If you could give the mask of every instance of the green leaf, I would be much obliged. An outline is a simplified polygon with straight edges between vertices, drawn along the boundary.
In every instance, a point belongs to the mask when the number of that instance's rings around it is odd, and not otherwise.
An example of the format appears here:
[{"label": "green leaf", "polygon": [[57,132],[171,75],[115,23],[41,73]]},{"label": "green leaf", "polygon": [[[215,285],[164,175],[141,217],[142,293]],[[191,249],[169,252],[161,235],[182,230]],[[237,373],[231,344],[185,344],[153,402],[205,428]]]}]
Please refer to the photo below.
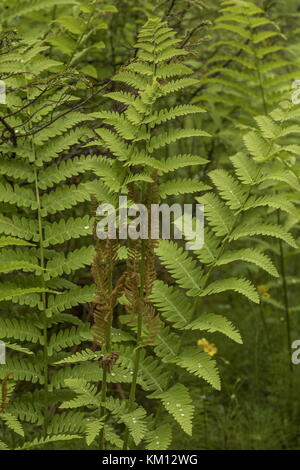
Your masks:
[{"label": "green leaf", "polygon": [[191,373],[197,376],[202,378],[206,381],[213,387],[218,390],[221,388],[220,379],[218,371],[216,367],[216,362],[207,354],[203,352],[196,350],[191,347],[189,347],[184,349],[184,350],[178,358],[177,363],[180,366],[186,369]]},{"label": "green leaf", "polygon": [[160,398],[163,404],[167,410],[175,419],[186,433],[191,436],[192,434],[192,422],[194,411],[194,406],[191,405],[192,401],[188,390],[183,384],[177,384],[170,388],[166,391],[160,394],[155,394],[155,398]]},{"label": "green leaf", "polygon": [[154,430],[150,432],[149,432],[145,438],[145,440],[147,443],[146,449],[149,450],[166,450],[170,446],[172,438],[172,429],[170,425],[168,424],[163,424],[159,426]]},{"label": "green leaf", "polygon": [[156,252],[162,263],[168,270],[182,288],[186,289],[189,296],[200,294],[200,283],[202,276],[202,272],[196,261],[185,251],[173,242],[165,240],[160,240],[158,247],[156,248]]},{"label": "green leaf", "polygon": [[254,286],[249,280],[241,278],[236,278],[232,277],[227,279],[214,281],[210,284],[199,294],[203,297],[207,295],[211,295],[224,292],[231,290],[238,292],[254,302],[259,304],[259,296]]},{"label": "green leaf", "polygon": [[216,332],[220,332],[238,343],[242,344],[242,339],[240,334],[231,322],[225,317],[221,315],[217,315],[212,313],[203,313],[195,320],[191,323],[185,326],[185,329],[198,330],[203,330],[212,333]]},{"label": "green leaf", "polygon": [[94,441],[98,435],[101,429],[103,429],[104,423],[104,418],[97,419],[91,418],[87,418],[86,423],[86,441],[88,446],[90,446]]}]

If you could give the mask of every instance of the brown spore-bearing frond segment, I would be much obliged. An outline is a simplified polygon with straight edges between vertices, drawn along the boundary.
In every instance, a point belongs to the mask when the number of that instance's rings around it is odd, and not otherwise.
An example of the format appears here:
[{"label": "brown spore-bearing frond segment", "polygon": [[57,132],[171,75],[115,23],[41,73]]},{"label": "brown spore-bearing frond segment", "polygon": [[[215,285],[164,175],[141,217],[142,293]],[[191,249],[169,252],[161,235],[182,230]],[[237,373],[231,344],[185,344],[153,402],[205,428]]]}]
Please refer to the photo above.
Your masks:
[{"label": "brown spore-bearing frond segment", "polygon": [[118,351],[113,351],[105,357],[100,361],[100,365],[102,368],[106,368],[110,373],[111,371],[113,366],[119,358],[120,354]]},{"label": "brown spore-bearing frond segment", "polygon": [[137,314],[140,311],[142,303],[140,299],[140,271],[141,243],[139,239],[135,243],[135,247],[133,247],[133,242],[130,243],[131,246],[128,250],[128,257],[126,261],[126,273],[124,291],[125,296],[127,301],[125,305],[126,312],[129,316],[128,323],[135,322]]},{"label": "brown spore-bearing frond segment", "polygon": [[145,301],[143,307],[143,312],[142,310],[143,318],[143,333],[142,342],[144,346],[148,346],[154,344],[160,329],[161,321],[153,305]]},{"label": "brown spore-bearing frond segment", "polygon": [[155,251],[158,241],[156,240],[148,240],[145,244],[145,279],[144,283],[145,295],[145,301],[151,293],[153,284],[157,277],[157,271]]},{"label": "brown spore-bearing frond segment", "polygon": [[125,286],[124,293],[127,301],[125,305],[126,312],[128,316],[126,323],[131,324],[136,324],[138,314],[140,313],[143,318],[143,325],[142,342],[144,346],[153,344],[156,337],[159,331],[160,325],[160,318],[152,304],[147,300],[147,295],[151,293],[152,285],[156,277],[154,247],[157,241],[153,240],[144,240],[144,260],[145,264],[144,283],[144,292],[141,296],[141,283],[140,264],[142,256],[142,242],[139,240],[135,242],[136,247],[129,250],[129,254],[126,265],[127,269],[125,279]]},{"label": "brown spore-bearing frond segment", "polygon": [[[96,216],[97,206],[98,208],[98,203],[97,199],[93,194],[91,197],[91,216],[94,217]],[[93,233],[96,240],[96,224],[94,224],[94,229]]]},{"label": "brown spore-bearing frond segment", "polygon": [[13,371],[9,371],[4,377],[1,384],[1,396],[0,409],[0,413],[3,413],[7,407],[9,403],[10,399],[10,395],[9,391],[8,382],[10,378],[13,374]]},{"label": "brown spore-bearing frond segment", "polygon": [[[118,244],[117,240],[106,239],[108,240],[96,240],[96,254],[93,261],[92,272],[96,286],[96,290],[94,300],[94,312],[93,310],[94,324],[92,330],[95,343],[103,348],[109,345],[110,341],[110,337],[109,332],[111,328],[113,310],[116,303],[116,291],[113,287],[112,282],[112,277],[113,269],[118,262],[117,251]],[[117,283],[117,291],[119,292],[120,288],[120,284]]]}]

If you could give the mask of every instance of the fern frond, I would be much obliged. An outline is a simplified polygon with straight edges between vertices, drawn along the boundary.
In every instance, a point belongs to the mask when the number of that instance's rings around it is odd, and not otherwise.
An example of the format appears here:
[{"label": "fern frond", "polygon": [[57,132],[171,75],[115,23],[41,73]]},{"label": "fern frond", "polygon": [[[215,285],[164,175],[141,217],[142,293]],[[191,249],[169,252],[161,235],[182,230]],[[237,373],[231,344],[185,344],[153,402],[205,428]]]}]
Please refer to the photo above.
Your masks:
[{"label": "fern frond", "polygon": [[82,113],[77,112],[68,113],[68,120],[63,117],[57,120],[45,129],[41,130],[39,133],[34,136],[34,141],[35,145],[40,146],[45,144],[48,140],[52,138],[56,138],[64,133],[76,125],[92,118],[87,115]]},{"label": "fern frond", "polygon": [[15,432],[17,434],[23,437],[24,437],[24,432],[22,427],[20,423],[16,417],[12,414],[6,411],[5,413],[1,414],[0,415],[0,420],[4,421],[4,422],[8,428]]},{"label": "fern frond", "polygon": [[200,293],[200,282],[202,277],[202,273],[196,261],[181,248],[173,242],[165,240],[161,240],[156,248],[156,252],[162,263],[176,280],[181,287],[187,289],[187,296],[196,295]]},{"label": "fern frond", "polygon": [[48,260],[46,267],[47,271],[45,276],[46,280],[49,277],[56,277],[64,273],[69,274],[74,271],[79,269],[87,265],[91,265],[95,252],[94,246],[88,246],[86,247],[81,247],[66,255],[61,252],[57,252],[52,258]]},{"label": "fern frond", "polygon": [[103,427],[104,425],[104,420],[105,419],[102,418],[98,419],[90,419],[90,420],[86,422],[86,441],[88,446],[90,446],[94,441]]},{"label": "fern frond", "polygon": [[204,131],[196,129],[179,129],[169,132],[165,132],[153,137],[149,146],[149,150],[151,153],[155,150],[162,148],[181,139],[195,137],[210,137],[210,134]]},{"label": "fern frond", "polygon": [[149,356],[142,360],[139,370],[140,380],[141,378],[141,384],[144,389],[148,391],[163,391],[167,383],[168,377],[168,373],[166,369],[156,360]]},{"label": "fern frond", "polygon": [[186,178],[182,179],[178,179],[170,180],[160,185],[160,195],[163,199],[168,195],[175,195],[191,193],[198,192],[210,189],[210,187],[202,182],[193,179]]},{"label": "fern frond", "polygon": [[76,353],[66,357],[65,358],[55,362],[54,364],[56,365],[67,364],[71,364],[75,363],[91,361],[92,360],[99,360],[103,355],[102,353],[91,351],[93,350],[88,349]]},{"label": "fern frond", "polygon": [[258,266],[273,276],[278,277],[279,275],[277,270],[270,258],[268,256],[257,249],[245,248],[246,249],[228,251],[221,256],[216,262],[216,265],[221,266],[238,260],[247,262],[252,263]]},{"label": "fern frond", "polygon": [[160,86],[160,95],[162,96],[166,96],[169,94],[177,92],[185,88],[187,88],[195,85],[199,85],[199,80],[198,80],[194,78],[188,78],[185,78],[173,80],[165,84]]},{"label": "fern frond", "polygon": [[166,450],[170,446],[172,438],[172,429],[170,425],[168,424],[163,424],[159,426],[154,430],[148,433],[145,439],[147,443],[147,450]]},{"label": "fern frond", "polygon": [[0,301],[14,300],[20,298],[18,297],[28,296],[29,294],[46,293],[44,292],[52,293],[56,293],[56,292],[50,289],[39,287],[21,288],[15,287],[11,287],[4,285],[2,285],[2,287],[0,297]]},{"label": "fern frond", "polygon": [[86,416],[85,413],[77,410],[68,410],[54,416],[49,426],[49,435],[56,435],[74,432],[78,434],[83,433],[84,429],[84,421]]},{"label": "fern frond", "polygon": [[84,339],[90,339],[93,337],[90,333],[90,328],[83,326],[77,327],[73,326],[72,328],[60,330],[57,334],[53,333],[50,338],[48,344],[48,353],[50,357],[53,353],[72,346],[80,344]]},{"label": "fern frond", "polygon": [[80,174],[94,169],[97,165],[99,161],[99,157],[96,157],[92,155],[85,156],[81,155],[83,156],[73,158],[62,162],[58,165],[51,165],[41,169],[39,175],[39,189],[45,189],[50,188],[56,184],[60,183],[68,178],[71,178]]},{"label": "fern frond", "polygon": [[166,320],[172,322],[175,328],[182,328],[188,323],[192,316],[193,312],[193,305],[179,289],[169,286],[160,280],[156,280],[153,286],[151,294],[149,298],[163,315]]},{"label": "fern frond", "polygon": [[31,322],[27,320],[19,318],[0,318],[0,338],[13,338],[22,341],[28,341],[32,343],[38,343],[43,344],[43,338],[39,329]]},{"label": "fern frond", "polygon": [[36,201],[34,196],[34,192],[29,188],[23,188],[16,184],[13,186],[7,183],[5,184],[0,184],[0,201],[8,203],[13,205],[17,205],[19,207],[28,207],[33,210],[37,208]]},{"label": "fern frond", "polygon": [[180,155],[177,155],[169,157],[166,159],[162,161],[161,168],[159,168],[163,173],[167,173],[187,166],[198,165],[204,165],[208,163],[208,160],[196,155],[184,154]]},{"label": "fern frond", "polygon": [[185,326],[185,329],[198,330],[204,330],[212,333],[217,331],[222,333],[238,343],[242,344],[242,339],[240,334],[230,321],[225,317],[221,315],[217,315],[212,313],[208,313],[206,314],[202,314],[195,320],[191,323]]},{"label": "fern frond", "polygon": [[297,244],[290,233],[285,230],[284,228],[279,225],[275,224],[268,224],[258,223],[254,225],[243,225],[238,227],[232,232],[231,237],[232,240],[237,240],[241,238],[246,237],[257,235],[260,235],[274,237],[280,239],[284,241],[293,248],[297,248]]},{"label": "fern frond", "polygon": [[200,262],[204,264],[215,264],[219,257],[220,245],[219,239],[214,234],[211,230],[204,229],[204,242],[203,247],[195,252],[196,255]]},{"label": "fern frond", "polygon": [[19,239],[20,238],[8,237],[0,237],[0,248],[6,247],[9,246],[33,246],[35,245],[25,240]]},{"label": "fern frond", "polygon": [[192,435],[192,422],[194,411],[194,406],[190,404],[192,401],[188,390],[183,384],[177,384],[172,387],[166,391],[160,394],[156,394],[155,397],[160,399],[167,410],[174,418],[180,425],[184,432],[185,432],[189,435]]},{"label": "fern frond", "polygon": [[72,184],[65,188],[58,188],[52,191],[51,193],[43,195],[41,199],[41,203],[43,207],[41,214],[46,217],[49,214],[54,214],[60,212],[64,210],[69,209],[81,202],[89,200],[90,196],[84,184],[76,186]]},{"label": "fern frond", "polygon": [[207,193],[204,195],[195,199],[204,205],[205,209],[205,215],[207,218],[210,225],[217,236],[223,236],[229,234],[233,226],[233,220],[231,212],[219,198],[215,194],[211,193]]},{"label": "fern frond", "polygon": [[226,278],[228,279],[214,281],[210,284],[201,292],[201,296],[211,295],[231,290],[238,292],[254,302],[259,304],[259,297],[257,292],[254,286],[249,280],[241,278]]},{"label": "fern frond", "polygon": [[[45,237],[43,245],[46,247],[53,245],[60,244],[68,240],[78,238],[81,236],[91,235],[93,224],[93,219],[87,215],[83,217],[74,218],[70,218],[66,220],[62,219],[58,222],[45,224]],[[1,220],[0,223],[1,226]]]},{"label": "fern frond", "polygon": [[39,237],[38,236],[38,226],[36,220],[31,220],[25,217],[12,216],[14,217],[10,218],[1,216],[0,219],[0,232],[7,235],[14,237],[18,237],[25,240],[32,241],[38,241]]},{"label": "fern frond", "polygon": [[12,371],[14,380],[24,381],[23,380],[34,383],[38,383],[43,384],[44,380],[41,369],[40,364],[30,359],[12,359],[8,358],[6,364],[1,365],[0,372],[0,378],[3,379],[8,372]]},{"label": "fern frond", "polygon": [[0,273],[8,273],[14,271],[27,271],[43,270],[43,268],[42,268],[38,265],[33,264],[26,261],[10,261],[12,262],[3,263],[0,268]]},{"label": "fern frond", "polygon": [[89,302],[92,301],[95,290],[94,286],[89,286],[87,285],[83,287],[78,286],[74,288],[64,292],[59,295],[53,296],[55,295],[50,295],[49,297],[47,313],[50,315],[54,313],[62,312],[63,311],[81,303]]},{"label": "fern frond", "polygon": [[146,417],[146,411],[140,407],[135,410],[129,413],[122,415],[121,420],[126,426],[128,428],[131,435],[136,445],[140,443],[146,434],[147,430],[147,424],[145,419]]},{"label": "fern frond", "polygon": [[178,358],[177,363],[179,365],[198,377],[202,378],[206,381],[213,387],[219,391],[221,387],[219,374],[214,360],[210,356],[191,347],[187,347],[181,354]]},{"label": "fern frond", "polygon": [[214,170],[208,174],[216,187],[221,196],[226,202],[229,207],[234,210],[241,208],[243,206],[247,193],[243,186],[231,176],[227,171],[219,169],[221,170]]},{"label": "fern frond", "polygon": [[41,447],[48,443],[62,441],[67,441],[75,439],[80,439],[83,437],[82,436],[74,434],[56,434],[58,435],[48,436],[45,438],[39,438],[37,437],[30,441],[25,442],[22,446],[16,448],[16,450],[25,450],[32,449],[37,447]]},{"label": "fern frond", "polygon": [[157,356],[165,363],[172,362],[176,361],[177,356],[179,353],[179,336],[171,331],[169,327],[160,327],[159,332],[156,336],[155,341],[155,347],[154,349]]},{"label": "fern frond", "polygon": [[152,125],[158,125],[177,118],[177,117],[194,114],[206,112],[203,108],[195,105],[179,105],[172,108],[160,110],[159,112],[154,113],[144,121]]}]

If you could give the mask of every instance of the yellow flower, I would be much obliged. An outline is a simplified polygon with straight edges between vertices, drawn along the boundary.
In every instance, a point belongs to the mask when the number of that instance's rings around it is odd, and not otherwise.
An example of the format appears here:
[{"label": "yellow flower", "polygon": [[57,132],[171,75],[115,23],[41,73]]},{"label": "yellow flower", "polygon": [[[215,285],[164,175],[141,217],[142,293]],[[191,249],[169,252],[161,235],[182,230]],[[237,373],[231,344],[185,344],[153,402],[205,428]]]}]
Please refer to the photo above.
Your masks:
[{"label": "yellow flower", "polygon": [[197,341],[197,345],[202,348],[204,352],[205,352],[211,356],[213,356],[218,353],[218,348],[214,345],[216,344],[210,343],[206,338],[202,338]]},{"label": "yellow flower", "polygon": [[259,285],[258,284],[257,289],[260,294],[261,298],[265,299],[269,299],[271,297],[268,291],[269,291],[269,290],[268,286],[264,285]]}]

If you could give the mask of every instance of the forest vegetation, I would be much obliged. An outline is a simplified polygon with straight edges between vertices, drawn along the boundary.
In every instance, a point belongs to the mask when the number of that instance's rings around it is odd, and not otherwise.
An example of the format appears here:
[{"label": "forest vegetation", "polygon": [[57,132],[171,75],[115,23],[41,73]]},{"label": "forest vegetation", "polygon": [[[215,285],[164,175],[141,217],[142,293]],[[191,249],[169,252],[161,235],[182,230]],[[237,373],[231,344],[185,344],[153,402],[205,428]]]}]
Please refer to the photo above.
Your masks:
[{"label": "forest vegetation", "polygon": [[[300,2],[295,0],[0,0],[0,341],[0,450],[41,449],[151,449],[300,449],[300,368],[297,350],[300,346],[299,246],[300,234]],[[108,204],[117,209],[120,196],[126,196],[130,207],[142,203],[149,211],[154,204],[204,205],[204,245],[186,250],[192,234],[185,230],[183,239],[121,237],[121,226],[116,226],[116,237],[98,238],[97,227],[102,218],[98,206]]]}]

